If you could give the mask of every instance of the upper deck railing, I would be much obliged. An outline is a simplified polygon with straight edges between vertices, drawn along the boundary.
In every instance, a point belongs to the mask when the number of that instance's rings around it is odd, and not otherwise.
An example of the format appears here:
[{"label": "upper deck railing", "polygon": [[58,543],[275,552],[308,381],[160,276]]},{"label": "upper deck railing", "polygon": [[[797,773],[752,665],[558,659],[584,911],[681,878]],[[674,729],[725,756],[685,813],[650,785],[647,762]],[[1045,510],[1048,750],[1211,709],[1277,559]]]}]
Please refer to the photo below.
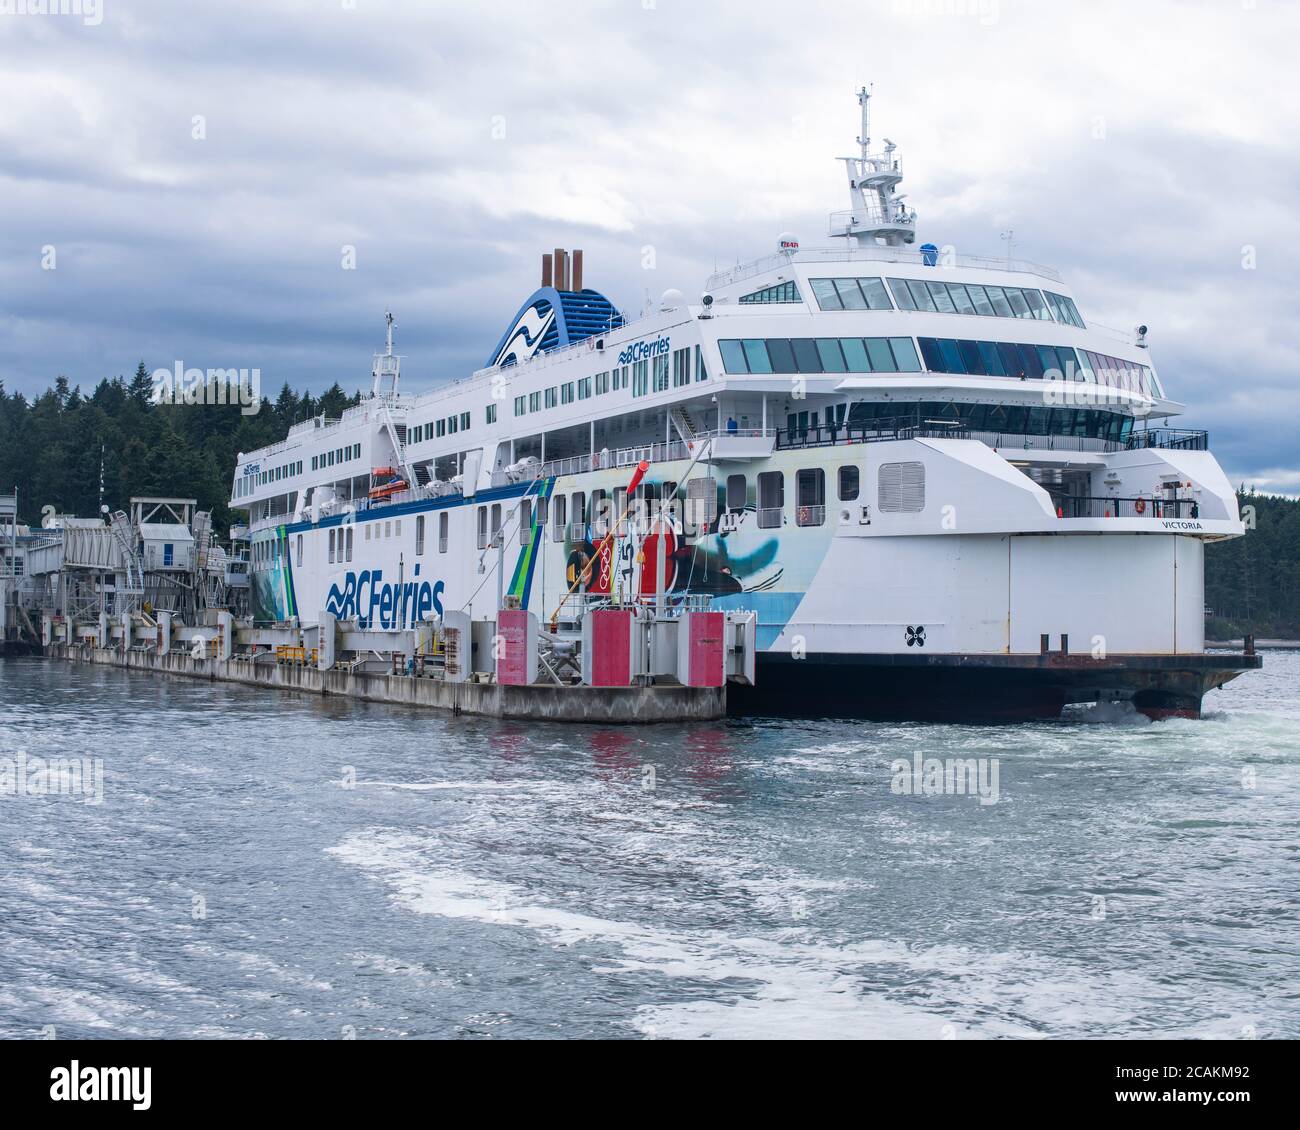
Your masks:
[{"label": "upper deck railing", "polygon": [[[736,283],[790,263],[853,262],[877,262],[924,266],[936,271],[944,268],[930,262],[923,252],[890,247],[851,246],[843,248],[808,248],[793,252],[777,252],[714,274],[708,280],[705,288],[710,290]],[[966,267],[1035,275],[1059,283],[1063,281],[1060,273],[1050,267],[1027,260],[968,255],[956,255],[939,260],[946,266]]]}]

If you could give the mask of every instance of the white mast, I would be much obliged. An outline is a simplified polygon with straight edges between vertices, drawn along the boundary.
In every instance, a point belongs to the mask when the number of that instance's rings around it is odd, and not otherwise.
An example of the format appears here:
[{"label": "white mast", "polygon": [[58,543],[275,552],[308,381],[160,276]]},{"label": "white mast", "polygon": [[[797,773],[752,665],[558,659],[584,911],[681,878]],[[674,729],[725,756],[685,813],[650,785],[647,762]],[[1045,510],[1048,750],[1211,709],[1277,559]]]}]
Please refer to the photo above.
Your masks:
[{"label": "white mast", "polygon": [[[386,311],[386,353],[376,354],[372,371],[372,396],[397,398],[400,375],[400,357],[393,354],[393,333],[394,317],[390,311]],[[387,379],[389,387],[385,390],[384,383]]]},{"label": "white mast", "polygon": [[870,111],[871,88],[863,87],[857,92],[861,110],[860,156],[842,158],[848,177],[851,206],[850,211],[832,213],[829,234],[853,239],[859,246],[902,246],[914,243],[916,213],[908,209],[896,189],[902,178],[900,163],[895,157],[896,145],[886,137],[883,153],[871,154]]}]

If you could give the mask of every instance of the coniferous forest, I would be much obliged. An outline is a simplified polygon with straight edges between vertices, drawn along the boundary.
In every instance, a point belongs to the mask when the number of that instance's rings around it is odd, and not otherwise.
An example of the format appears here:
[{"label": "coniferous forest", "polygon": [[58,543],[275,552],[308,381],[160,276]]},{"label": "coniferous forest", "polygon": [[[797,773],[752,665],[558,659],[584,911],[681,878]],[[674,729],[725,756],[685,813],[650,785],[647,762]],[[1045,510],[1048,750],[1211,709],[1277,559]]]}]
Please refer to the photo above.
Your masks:
[{"label": "coniferous forest", "polygon": [[[232,517],[227,503],[237,455],[283,439],[290,425],[322,414],[332,418],[360,400],[360,392],[349,395],[336,383],[319,397],[284,386],[274,400],[263,400],[256,414],[243,414],[239,404],[155,404],[151,375],[142,361],[131,378],[104,379],[87,395],[60,376],[49,390],[31,400],[0,385],[0,493],[18,489],[21,521],[38,526],[45,508],[86,517],[96,514],[102,500],[110,509],[126,509],[132,496],[145,495],[196,498],[199,508],[211,510],[218,535],[224,537]],[[1206,547],[1207,635],[1227,639],[1252,631],[1258,636],[1300,637],[1300,500],[1258,494],[1243,486],[1238,495],[1250,530],[1244,537]]]}]

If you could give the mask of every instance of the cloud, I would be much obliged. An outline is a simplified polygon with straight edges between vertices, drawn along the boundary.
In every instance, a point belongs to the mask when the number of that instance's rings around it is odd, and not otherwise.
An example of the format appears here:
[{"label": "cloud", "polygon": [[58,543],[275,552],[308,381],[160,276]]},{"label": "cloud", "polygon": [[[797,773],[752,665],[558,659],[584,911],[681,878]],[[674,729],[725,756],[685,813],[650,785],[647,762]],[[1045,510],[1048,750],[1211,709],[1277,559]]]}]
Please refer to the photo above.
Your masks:
[{"label": "cloud", "polygon": [[[853,150],[857,82],[876,82],[874,134],[898,141],[923,236],[973,254],[1004,254],[1001,233],[1013,228],[1017,255],[1059,267],[1088,318],[1125,330],[1148,323],[1154,364],[1236,478],[1293,484],[1296,390],[1300,159],[1290,138],[1300,105],[1290,52],[1300,33],[1297,9],[1270,1],[1012,3],[1007,0],[888,0],[884,3],[646,0],[460,5],[398,0],[231,0],[218,6],[108,0],[98,27],[68,16],[0,16],[0,200],[0,375],[9,389],[37,392],[60,373],[85,385],[145,363],[259,367],[270,384],[364,386],[386,306],[396,311],[408,386],[421,387],[476,369],[537,277],[539,253],[557,245],[585,247],[588,280],[632,313],[670,285],[694,295],[714,268],[766,253],[782,229],[818,243],[829,211],[845,206],[839,155]],[[40,269],[44,246],[57,248],[57,271]],[[357,271],[341,270],[344,246],[356,247]],[[655,270],[642,269],[643,247],[655,248]]]}]

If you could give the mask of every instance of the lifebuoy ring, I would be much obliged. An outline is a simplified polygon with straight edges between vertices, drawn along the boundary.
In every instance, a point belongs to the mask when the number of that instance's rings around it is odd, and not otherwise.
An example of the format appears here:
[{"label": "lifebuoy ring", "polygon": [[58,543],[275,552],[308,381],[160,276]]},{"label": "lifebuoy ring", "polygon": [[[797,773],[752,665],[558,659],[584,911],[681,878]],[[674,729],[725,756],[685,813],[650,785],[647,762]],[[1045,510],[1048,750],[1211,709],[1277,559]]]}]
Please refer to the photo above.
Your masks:
[{"label": "lifebuoy ring", "polygon": [[1146,508],[1146,503],[1144,499],[1139,498],[1135,503],[1135,512],[1140,515],[1144,513]]}]

